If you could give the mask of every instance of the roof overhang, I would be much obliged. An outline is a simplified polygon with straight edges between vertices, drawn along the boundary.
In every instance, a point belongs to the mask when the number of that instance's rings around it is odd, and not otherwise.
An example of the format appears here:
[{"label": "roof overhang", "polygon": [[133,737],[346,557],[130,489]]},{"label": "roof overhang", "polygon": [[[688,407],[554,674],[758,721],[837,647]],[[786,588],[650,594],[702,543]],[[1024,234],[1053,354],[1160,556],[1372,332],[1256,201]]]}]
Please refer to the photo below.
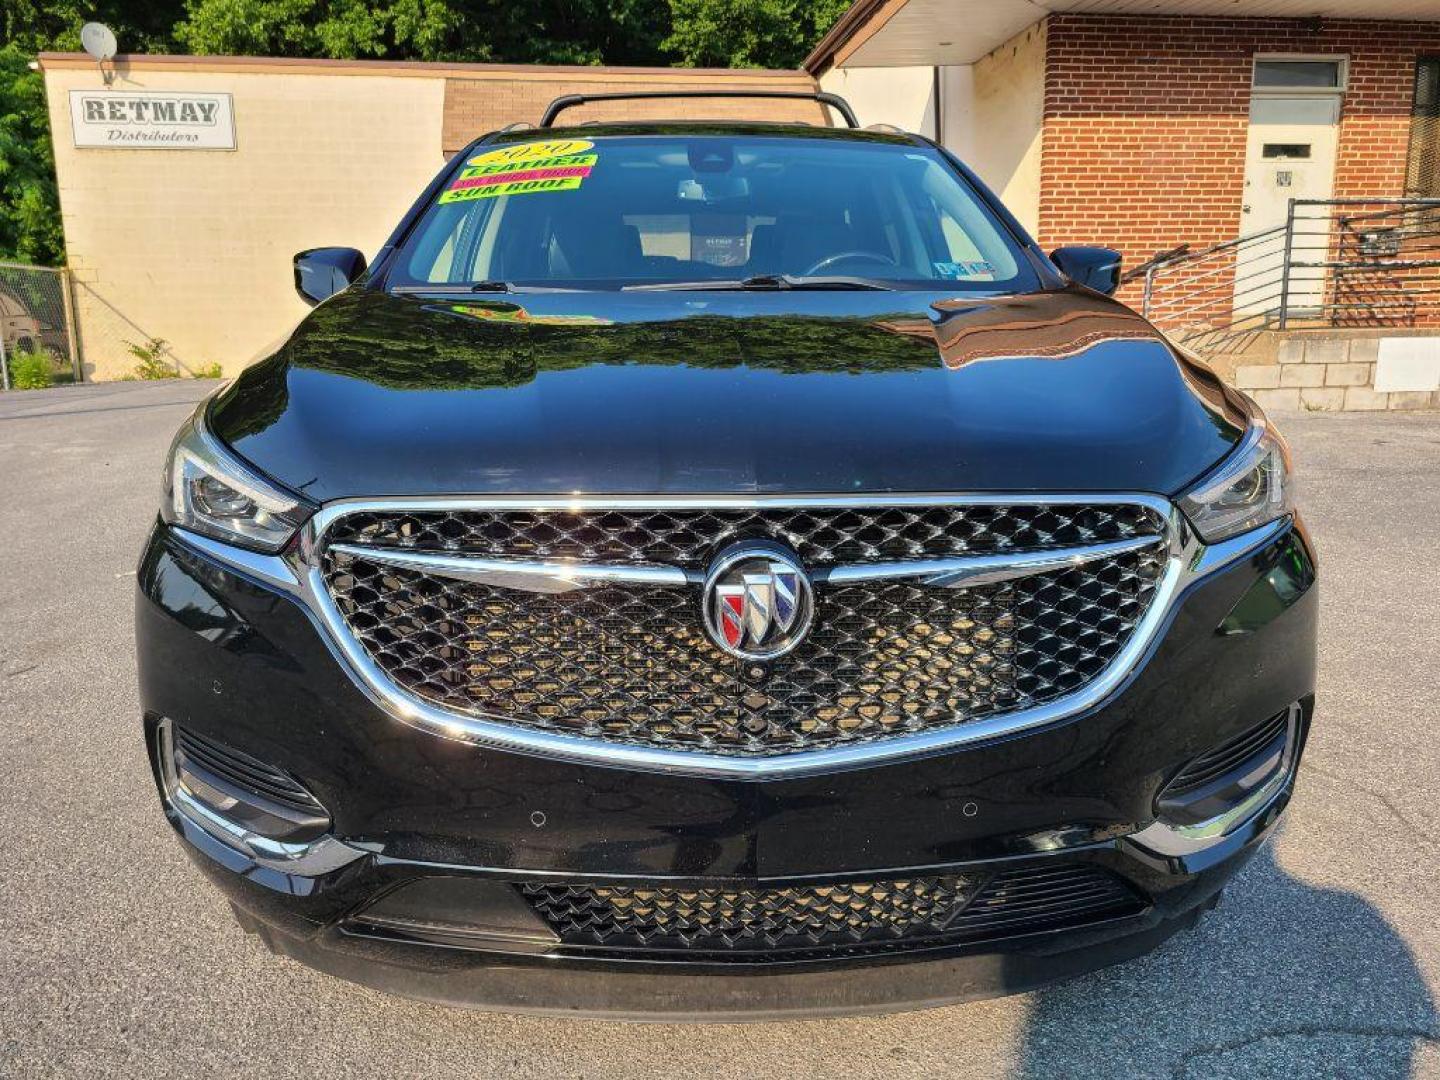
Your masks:
[{"label": "roof overhang", "polygon": [[[108,64],[121,71],[246,74],[296,74],[511,80],[518,78],[538,81],[598,83],[611,82],[631,83],[646,77],[681,83],[763,84],[794,83],[797,90],[814,90],[814,79],[804,70],[633,67],[370,60],[346,60],[260,56],[245,57],[147,54],[119,54]],[[97,61],[86,53],[40,52],[35,63],[41,70],[94,69]]]},{"label": "roof overhang", "polygon": [[[972,64],[1049,14],[1068,13],[1236,18],[1236,0],[856,0],[804,61],[805,68],[816,75],[830,67],[942,66]],[[1440,5],[1434,0],[1245,0],[1245,18],[1315,18],[1440,21]]]}]

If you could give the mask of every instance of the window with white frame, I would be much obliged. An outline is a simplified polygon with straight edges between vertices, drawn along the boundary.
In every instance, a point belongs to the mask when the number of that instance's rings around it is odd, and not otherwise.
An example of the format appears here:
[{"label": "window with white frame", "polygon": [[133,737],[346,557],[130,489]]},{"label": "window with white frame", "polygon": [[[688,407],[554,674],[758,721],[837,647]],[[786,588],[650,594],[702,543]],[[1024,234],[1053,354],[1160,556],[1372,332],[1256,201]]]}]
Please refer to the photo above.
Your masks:
[{"label": "window with white frame", "polygon": [[1285,94],[1340,93],[1346,88],[1347,64],[1345,57],[1276,56],[1257,56],[1254,60],[1252,83],[1254,90],[1262,93]]}]

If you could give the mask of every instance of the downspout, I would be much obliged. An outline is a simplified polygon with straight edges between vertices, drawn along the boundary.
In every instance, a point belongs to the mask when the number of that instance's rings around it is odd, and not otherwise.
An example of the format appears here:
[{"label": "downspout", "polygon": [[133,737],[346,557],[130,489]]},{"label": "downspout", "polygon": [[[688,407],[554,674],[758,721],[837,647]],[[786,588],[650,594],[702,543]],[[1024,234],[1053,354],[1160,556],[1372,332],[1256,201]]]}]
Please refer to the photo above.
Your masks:
[{"label": "downspout", "polygon": [[934,123],[935,127],[934,140],[936,144],[943,145],[942,91],[941,68],[936,64],[932,69],[933,76],[932,89],[934,100]]}]

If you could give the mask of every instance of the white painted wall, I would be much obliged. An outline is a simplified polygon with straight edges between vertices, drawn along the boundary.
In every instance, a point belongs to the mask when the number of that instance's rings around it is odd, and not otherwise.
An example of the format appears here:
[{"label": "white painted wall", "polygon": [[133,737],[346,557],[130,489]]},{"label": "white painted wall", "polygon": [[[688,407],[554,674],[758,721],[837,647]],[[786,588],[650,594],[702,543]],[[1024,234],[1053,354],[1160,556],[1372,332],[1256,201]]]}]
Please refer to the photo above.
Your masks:
[{"label": "white painted wall", "polygon": [[[1037,233],[1039,220],[1045,57],[1045,28],[1042,20],[1022,32],[974,64],[940,67],[941,142],[964,160],[995,191],[1027,229]],[[818,78],[822,88],[849,99],[862,124],[887,123],[934,138],[935,134],[934,67],[833,67]]]},{"label": "white painted wall", "polygon": [[[964,143],[949,144],[996,192],[1031,234],[1038,233],[1040,201],[1045,59],[1045,28],[1042,21],[1022,32],[972,66],[968,102],[953,101],[948,89],[942,112],[965,114]],[[955,99],[962,88],[957,79]]]},{"label": "white painted wall", "polygon": [[936,135],[933,67],[911,67],[859,68],[832,68],[823,73],[818,80],[823,90],[838,94],[849,102],[862,125],[885,123],[932,138]]},{"label": "white painted wall", "polygon": [[87,68],[56,63],[45,71],[69,266],[75,270],[77,308],[87,379],[121,378],[136,366],[126,343],[163,338],[169,358],[190,372],[218,362],[231,375],[284,335],[308,310],[294,293],[290,258],[302,248],[332,244],[356,246],[372,257],[394,224],[443,162],[440,133],[445,80],[344,75],[214,73],[194,65],[159,71],[136,65],[115,78],[114,91],[223,92],[233,94],[238,150],[76,149],[71,136],[68,90],[103,87],[93,63]]}]

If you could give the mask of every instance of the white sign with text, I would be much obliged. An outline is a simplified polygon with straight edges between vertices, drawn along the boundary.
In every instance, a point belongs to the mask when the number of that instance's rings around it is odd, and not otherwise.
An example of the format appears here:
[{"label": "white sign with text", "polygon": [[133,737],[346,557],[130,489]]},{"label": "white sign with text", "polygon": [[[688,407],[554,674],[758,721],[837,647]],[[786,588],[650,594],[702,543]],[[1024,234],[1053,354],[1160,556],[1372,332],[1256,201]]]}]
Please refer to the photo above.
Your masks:
[{"label": "white sign with text", "polygon": [[235,150],[236,146],[232,96],[227,93],[126,93],[103,90],[71,90],[69,95],[74,145],[80,148]]}]

